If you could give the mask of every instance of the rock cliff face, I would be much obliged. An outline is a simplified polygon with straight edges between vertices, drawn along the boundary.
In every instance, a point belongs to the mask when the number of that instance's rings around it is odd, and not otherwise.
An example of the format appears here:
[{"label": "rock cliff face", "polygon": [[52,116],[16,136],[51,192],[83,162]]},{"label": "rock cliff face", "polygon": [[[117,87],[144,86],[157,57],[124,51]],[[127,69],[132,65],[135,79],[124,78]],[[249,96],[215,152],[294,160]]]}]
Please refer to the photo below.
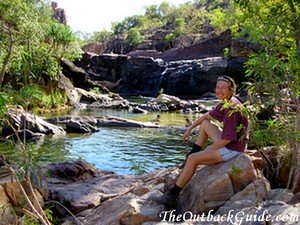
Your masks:
[{"label": "rock cliff face", "polygon": [[58,21],[58,22],[63,24],[66,25],[67,23],[66,14],[64,9],[60,8],[58,8],[58,6],[57,2],[53,1],[51,2],[52,12],[52,17]]},{"label": "rock cliff face", "polygon": [[[156,96],[162,89],[164,93],[180,97],[191,96],[200,97],[207,93],[214,92],[215,83],[219,75],[224,74],[232,76],[239,84],[245,80],[243,63],[245,62],[247,54],[253,50],[241,41],[237,42],[232,40],[230,32],[227,31],[218,36],[195,44],[188,44],[179,47],[161,51],[154,49],[135,50],[124,54],[107,53],[95,54],[90,52],[91,48],[83,48],[86,52],[80,62],[76,62],[77,66],[83,68],[90,79],[104,85],[107,82],[117,83],[117,85],[113,85],[113,91],[125,95],[133,95]],[[228,48],[234,53],[234,57],[224,57],[224,49]],[[75,73],[68,70],[63,70],[70,79],[78,77]],[[123,46],[123,50],[118,52],[127,52]],[[66,68],[65,62],[63,67]],[[102,49],[99,45],[98,49]]]}]

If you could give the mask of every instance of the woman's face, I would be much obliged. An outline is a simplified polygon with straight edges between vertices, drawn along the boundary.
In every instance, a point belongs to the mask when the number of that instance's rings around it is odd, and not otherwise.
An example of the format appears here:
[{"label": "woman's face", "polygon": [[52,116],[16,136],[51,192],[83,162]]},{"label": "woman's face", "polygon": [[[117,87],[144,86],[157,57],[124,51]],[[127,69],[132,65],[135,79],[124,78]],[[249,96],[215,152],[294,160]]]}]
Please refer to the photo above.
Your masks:
[{"label": "woman's face", "polygon": [[218,81],[216,86],[216,90],[215,90],[217,98],[221,100],[230,99],[230,98],[232,95],[231,87],[229,82],[224,81],[220,80],[221,81]]}]

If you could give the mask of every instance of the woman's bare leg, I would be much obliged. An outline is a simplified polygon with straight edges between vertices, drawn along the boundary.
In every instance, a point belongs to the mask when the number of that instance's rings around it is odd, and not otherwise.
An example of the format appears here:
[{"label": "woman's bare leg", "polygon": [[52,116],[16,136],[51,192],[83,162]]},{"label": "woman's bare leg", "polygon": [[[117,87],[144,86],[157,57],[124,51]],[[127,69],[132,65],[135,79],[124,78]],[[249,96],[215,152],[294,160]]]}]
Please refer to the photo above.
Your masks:
[{"label": "woman's bare leg", "polygon": [[215,164],[223,161],[218,151],[210,151],[204,150],[204,151],[192,154],[188,157],[187,161],[176,183],[177,186],[183,188],[190,180],[193,176],[198,165],[204,165]]},{"label": "woman's bare leg", "polygon": [[200,146],[203,147],[209,138],[211,138],[213,142],[215,142],[221,139],[221,131],[219,128],[219,127],[212,123],[208,120],[205,120],[201,123],[198,135],[195,143]]},{"label": "woman's bare leg", "polygon": [[[204,150],[204,151],[192,154],[189,156],[185,165],[176,183],[177,186],[183,188],[190,180],[193,176],[198,165],[205,165],[218,163],[222,161],[222,159],[218,151],[214,151]],[[200,129],[196,142],[196,144],[200,146],[204,146],[208,138],[211,138],[213,142],[217,141],[221,139],[221,132],[217,126],[213,124],[208,120],[206,120],[201,123]]]},{"label": "woman's bare leg", "polygon": [[[195,153],[188,156],[187,161],[175,185],[167,192],[163,195],[158,197],[152,197],[152,200],[161,204],[167,205],[171,208],[176,208],[176,203],[178,195],[182,189],[190,180],[193,176],[195,172],[197,165],[202,164],[212,164],[217,163],[223,161],[218,151],[210,150],[205,149],[204,151]],[[196,143],[201,146],[204,146],[208,138],[211,138],[214,142],[221,139],[221,132],[216,125],[212,124],[209,120],[204,120],[201,124],[199,132]]]}]

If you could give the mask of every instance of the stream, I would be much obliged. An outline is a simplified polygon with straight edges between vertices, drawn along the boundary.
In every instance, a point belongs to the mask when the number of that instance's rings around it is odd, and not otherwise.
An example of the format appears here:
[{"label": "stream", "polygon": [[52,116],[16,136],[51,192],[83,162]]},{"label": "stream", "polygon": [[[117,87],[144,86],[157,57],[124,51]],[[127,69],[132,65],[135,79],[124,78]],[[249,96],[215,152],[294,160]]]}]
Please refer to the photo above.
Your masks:
[{"label": "stream", "polygon": [[[181,140],[185,129],[184,125],[186,118],[196,119],[199,115],[187,115],[180,113],[160,112],[161,120],[159,124],[165,126],[164,128],[128,128],[100,127],[100,131],[90,134],[67,134],[63,136],[55,137],[48,136],[36,142],[27,144],[27,153],[34,163],[45,164],[71,159],[82,159],[102,170],[106,170],[125,175],[136,175],[150,172],[155,170],[177,165],[184,160],[186,152],[191,149],[193,137],[189,144],[183,144]],[[86,115],[93,116],[110,115],[138,121],[149,122],[159,113],[139,114],[134,114],[125,110],[89,109],[79,110],[77,109],[67,113],[70,115],[76,115],[81,116]],[[0,143],[0,151],[10,159],[15,161],[22,159],[22,151],[20,147],[11,143]]]}]

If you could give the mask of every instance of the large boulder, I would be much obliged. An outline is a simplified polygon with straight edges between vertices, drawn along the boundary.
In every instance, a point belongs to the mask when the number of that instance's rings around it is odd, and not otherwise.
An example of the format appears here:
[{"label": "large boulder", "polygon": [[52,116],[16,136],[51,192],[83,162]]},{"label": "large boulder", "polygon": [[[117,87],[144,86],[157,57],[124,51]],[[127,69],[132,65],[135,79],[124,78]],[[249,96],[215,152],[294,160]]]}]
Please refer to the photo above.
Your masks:
[{"label": "large boulder", "polygon": [[119,89],[119,93],[125,95],[139,95],[154,96],[158,93],[161,83],[162,74],[165,70],[166,66],[163,60],[159,59],[155,59],[151,57],[137,56],[139,57],[129,57],[127,62],[124,66],[122,72],[123,72],[122,77],[122,81]]},{"label": "large boulder", "polygon": [[[9,166],[2,166],[0,169],[0,225],[15,224],[19,224],[20,218],[24,216],[24,212],[28,211],[31,212],[31,208],[28,203],[28,199],[30,199],[32,204],[36,208],[44,205],[44,199],[40,191],[34,186],[29,185],[28,181],[21,178],[16,179],[12,174],[11,170]],[[14,171],[17,172],[17,168],[14,168]],[[26,193],[25,197],[24,191]]]},{"label": "large boulder", "polygon": [[95,55],[91,57],[89,61],[86,62],[86,66],[91,70],[87,70],[92,80],[103,80],[116,81],[120,79],[121,78],[122,70],[124,66],[128,60],[129,57],[125,55],[119,54],[121,55],[110,53],[106,53],[108,54]]},{"label": "large boulder", "polygon": [[72,119],[67,123],[66,124],[66,132],[69,133],[90,133],[99,131],[99,129],[95,127],[90,124],[83,121],[77,120],[72,120]]},{"label": "large boulder", "polygon": [[73,84],[70,79],[63,75],[64,74],[59,74],[58,79],[58,87],[66,93],[68,100],[69,105],[74,106],[78,104],[80,102],[81,96],[78,91],[76,91]]},{"label": "large boulder", "polygon": [[208,92],[213,92],[214,90],[217,78],[221,74],[226,73],[229,61],[223,57],[210,57],[208,58],[191,60],[187,60],[173,61],[168,63],[168,66],[162,75],[161,82],[161,88],[163,88],[164,92],[170,95],[181,96],[200,96]]},{"label": "large boulder", "polygon": [[37,137],[42,136],[38,134],[46,134],[61,135],[65,134],[65,132],[63,128],[52,124],[37,116],[31,113],[26,111],[20,106],[16,107],[18,108],[10,108],[8,109],[7,114],[9,118],[11,126],[8,126],[2,129],[2,136],[7,137],[18,134],[18,131],[23,130],[28,138],[31,137]]},{"label": "large boulder", "polygon": [[0,187],[0,225],[15,224],[17,224],[18,219],[10,201],[6,193],[5,189],[1,184]]},{"label": "large boulder", "polygon": [[[86,220],[91,221],[88,224],[93,220],[98,224],[102,224],[101,221],[114,221],[116,224],[121,214],[129,209],[131,211],[130,207],[136,207],[135,203],[131,206],[134,198],[140,198],[136,196],[146,194],[151,189],[143,187],[143,178],[119,175],[108,171],[102,171],[94,172],[94,170],[89,169],[83,173],[77,173],[80,177],[76,178],[76,173],[72,173],[72,179],[65,175],[69,171],[64,169],[64,164],[61,164],[62,168],[55,164],[55,171],[65,171],[64,174],[55,172],[54,174],[47,178],[47,182],[50,192],[50,198],[63,203],[74,213],[84,212],[81,214],[90,214],[90,216],[86,216]],[[67,215],[67,212],[61,207],[57,206],[58,212],[63,215]],[[86,210],[95,208],[96,206],[98,207],[92,211],[94,212],[85,211]],[[68,167],[74,168],[75,167],[68,163]],[[154,179],[155,173],[149,179],[149,180]],[[127,216],[131,217],[132,213],[127,213]],[[114,213],[112,214],[107,212],[107,210]],[[134,195],[130,193],[134,191]],[[54,169],[50,167],[51,171]],[[162,208],[162,206],[158,206],[157,207]],[[137,212],[138,208],[134,211]]]},{"label": "large boulder", "polygon": [[[158,52],[152,55],[152,57],[158,59],[158,58],[162,59],[167,62],[185,60],[203,59],[203,58],[224,56],[224,48],[230,48],[232,39],[230,30],[227,30],[218,36],[210,38],[201,42],[190,45],[190,41],[185,41],[181,42],[188,46],[181,46],[181,48],[174,48],[162,52]],[[137,52],[129,53],[126,55],[131,56],[133,55],[138,56],[146,56],[143,54],[148,52],[146,51],[141,51]],[[186,36],[185,39],[189,39]]]},{"label": "large boulder", "polygon": [[105,202],[94,210],[84,218],[83,223],[87,224],[102,225],[106,224],[113,225],[140,225],[148,221],[157,221],[157,215],[163,210],[163,206],[155,206],[143,199],[138,198],[137,196],[132,194],[121,196],[111,200]]},{"label": "large boulder", "polygon": [[93,53],[98,55],[100,54],[107,53],[108,45],[108,43],[106,42],[102,43],[96,42],[92,42],[87,44],[82,47],[82,50],[87,53]]},{"label": "large boulder", "polygon": [[223,206],[215,213],[215,216],[220,215],[227,215],[227,219],[221,225],[238,224],[248,225],[257,224],[287,225],[299,224],[300,207],[300,203],[292,204],[288,204],[291,199],[293,199],[294,195],[291,191],[284,189],[275,189],[267,191],[268,187],[264,185],[267,184],[263,178],[259,180],[255,181],[247,186],[242,192],[238,193],[234,196]]},{"label": "large boulder", "polygon": [[[184,214],[189,215],[193,214],[198,221],[185,221],[181,224],[202,224],[207,225],[218,224],[229,224],[233,220],[239,225],[243,216],[250,215],[254,218],[259,216],[264,218],[270,214],[273,218],[286,214],[295,224],[300,207],[296,204],[291,202],[297,200],[292,192],[283,189],[271,190],[269,182],[263,177],[257,174],[251,163],[251,159],[246,155],[242,155],[226,162],[213,165],[200,167],[194,177],[182,192],[178,203],[180,212],[172,217],[163,216],[172,211],[162,205],[151,201],[152,196],[157,196],[171,184],[175,182],[180,172],[179,168],[171,168],[157,171],[139,176],[125,176],[106,171],[100,171],[91,176],[88,171],[88,176],[81,179],[68,179],[56,176],[47,177],[47,182],[51,194],[51,198],[64,204],[83,224],[116,225],[141,225],[168,224],[175,221],[176,215]],[[57,205],[57,209],[63,216],[68,214],[65,210]],[[74,224],[78,222],[70,220],[64,224]],[[214,221],[210,218],[218,219],[223,218],[222,222]],[[289,220],[287,224],[293,224]],[[279,222],[274,224],[285,224]]]},{"label": "large boulder", "polygon": [[79,67],[78,67],[72,62],[66,59],[63,59],[61,62],[62,67],[62,71],[64,75],[70,79],[75,87],[79,87],[81,88],[88,89],[90,86],[90,84],[88,80],[89,78],[87,73],[83,68]]},{"label": "large boulder", "polygon": [[99,94],[79,88],[76,88],[73,90],[77,91],[77,92],[80,97],[80,102],[84,102],[91,103],[98,101],[103,102],[110,102],[114,100],[107,95],[105,94]]},{"label": "large boulder", "polygon": [[[64,117],[57,117],[49,118],[48,121],[54,124],[57,124],[65,126],[69,126],[69,128],[73,128],[76,123],[76,130],[72,129],[73,132],[76,133],[80,130],[88,130],[88,132],[93,132],[97,130],[97,127],[126,127],[147,128],[158,128],[162,126],[155,124],[151,122],[141,122],[114,116],[100,116],[96,117],[84,116],[66,116]],[[83,132],[78,132],[81,133]]]},{"label": "large boulder", "polygon": [[101,127],[101,126],[110,127],[129,127],[146,128],[158,128],[161,126],[151,122],[140,122],[128,119],[112,116],[103,116],[101,117],[97,117],[97,125]]},{"label": "large boulder", "polygon": [[[45,183],[47,184],[50,194],[50,199],[60,202],[79,218],[85,224],[101,224],[105,225],[118,224],[126,224],[130,225],[137,224],[141,224],[147,221],[159,221],[158,215],[165,207],[148,200],[149,195],[158,195],[163,186],[163,182],[169,182],[175,179],[178,174],[178,169],[173,168],[162,170],[139,176],[128,176],[120,175],[107,171],[98,171],[81,162],[71,162],[69,163],[61,163],[49,165]],[[67,216],[68,212],[57,204],[55,210],[62,216]]]},{"label": "large boulder", "polygon": [[55,177],[60,179],[64,179],[73,181],[77,181],[94,177],[98,174],[99,171],[94,167],[84,161],[80,160],[79,161],[67,162],[57,163],[53,163],[49,165],[48,166],[48,171],[51,175],[51,177]]},{"label": "large boulder", "polygon": [[226,162],[208,166],[205,166],[201,168],[183,190],[179,198],[177,207],[179,212],[183,212],[190,211],[194,213],[201,213],[216,209],[221,206],[234,195],[245,188],[250,183],[257,179],[257,174],[250,158],[246,155],[243,154]]},{"label": "large boulder", "polygon": [[218,209],[217,214],[224,214],[229,213],[230,210],[239,210],[239,209],[257,205],[258,204],[268,199],[268,194],[270,190],[270,186],[269,181],[264,178],[263,178],[255,180],[248,185],[241,191],[232,196],[223,206]]},{"label": "large boulder", "polygon": [[137,95],[156,96],[162,89],[164,93],[177,96],[201,96],[208,92],[214,92],[215,84],[217,79],[220,74],[225,74],[230,70],[233,77],[240,82],[241,80],[240,76],[243,72],[243,67],[242,63],[236,62],[221,56],[209,57],[200,59],[186,60],[182,60],[167,62],[160,59],[154,59],[153,57],[139,56],[128,58],[128,62],[124,64],[122,78],[119,89],[119,93],[123,95]]},{"label": "large boulder", "polygon": [[193,44],[193,38],[191,36],[187,35],[180,35],[180,36],[176,38],[172,41],[172,45],[174,48],[178,48],[180,47],[182,48],[190,46]]},{"label": "large boulder", "polygon": [[118,35],[108,41],[108,46],[109,51],[118,54],[125,54],[129,52],[130,52],[131,48],[130,44],[126,42],[125,38],[120,35]]}]

